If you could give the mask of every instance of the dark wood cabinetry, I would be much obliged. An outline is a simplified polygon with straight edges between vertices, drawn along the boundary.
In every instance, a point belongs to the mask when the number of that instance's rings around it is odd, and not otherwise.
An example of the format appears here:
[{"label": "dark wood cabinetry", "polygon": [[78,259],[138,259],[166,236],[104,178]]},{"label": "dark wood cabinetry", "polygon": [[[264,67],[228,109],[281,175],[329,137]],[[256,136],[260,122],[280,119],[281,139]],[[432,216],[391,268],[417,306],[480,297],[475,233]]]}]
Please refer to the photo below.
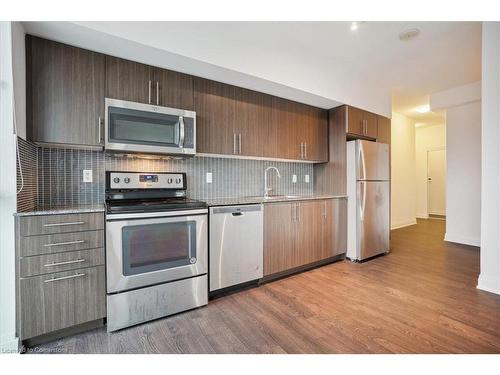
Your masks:
[{"label": "dark wood cabinetry", "polygon": [[197,149],[199,153],[323,162],[328,160],[328,135],[326,110],[242,88],[136,62],[97,53],[35,37],[27,36],[28,74],[28,132],[32,141],[39,143],[55,143],[65,145],[103,147],[104,97],[129,101],[197,111]]},{"label": "dark wood cabinetry", "polygon": [[295,202],[283,202],[266,204],[264,210],[264,276],[269,276],[328,259],[346,252],[347,229],[346,201],[342,199],[320,199]]},{"label": "dark wood cabinetry", "polygon": [[192,76],[131,61],[110,56],[106,56],[106,97],[123,100],[176,108],[193,110],[193,81]]},{"label": "dark wood cabinetry", "polygon": [[351,135],[364,137],[376,139],[378,134],[378,126],[377,115],[373,113],[355,107],[349,106],[345,106],[347,113],[346,132]]},{"label": "dark wood cabinetry", "polygon": [[28,138],[35,143],[44,143],[97,147],[102,146],[103,134],[102,121],[104,113],[105,57],[101,54],[67,45],[27,35],[26,40],[27,70],[27,128]]}]

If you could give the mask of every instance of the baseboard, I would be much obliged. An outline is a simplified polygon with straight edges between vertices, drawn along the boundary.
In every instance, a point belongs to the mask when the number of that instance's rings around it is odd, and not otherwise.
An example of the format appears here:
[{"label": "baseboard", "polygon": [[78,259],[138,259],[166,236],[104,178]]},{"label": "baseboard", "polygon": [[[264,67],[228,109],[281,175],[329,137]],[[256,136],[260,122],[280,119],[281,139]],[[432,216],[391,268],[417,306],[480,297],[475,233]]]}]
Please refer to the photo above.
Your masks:
[{"label": "baseboard", "polygon": [[428,219],[429,217],[430,216],[426,213],[424,213],[418,214],[417,212],[416,217],[418,219]]},{"label": "baseboard", "polygon": [[478,289],[497,294],[500,294],[500,277],[492,277],[483,275],[479,275],[477,287]]},{"label": "baseboard", "polygon": [[416,225],[417,223],[416,219],[411,219],[413,220],[398,222],[391,225],[391,230],[397,229],[413,225]]},{"label": "baseboard", "polygon": [[480,245],[480,240],[479,238],[465,237],[457,235],[449,234],[449,232],[445,233],[444,241],[457,243],[467,245],[479,247]]},{"label": "baseboard", "polygon": [[0,348],[0,354],[14,353],[18,353],[20,349],[19,346],[19,340],[16,336],[12,337],[10,334],[9,336],[5,335],[4,334],[0,340],[1,341]]}]

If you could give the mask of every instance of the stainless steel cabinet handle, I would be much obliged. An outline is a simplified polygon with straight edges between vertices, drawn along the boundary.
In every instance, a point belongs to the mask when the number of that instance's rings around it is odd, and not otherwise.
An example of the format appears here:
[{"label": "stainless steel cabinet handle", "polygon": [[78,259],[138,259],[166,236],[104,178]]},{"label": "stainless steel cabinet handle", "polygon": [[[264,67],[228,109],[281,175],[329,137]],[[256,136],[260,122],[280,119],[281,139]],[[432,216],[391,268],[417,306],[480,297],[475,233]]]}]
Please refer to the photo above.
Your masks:
[{"label": "stainless steel cabinet handle", "polygon": [[151,92],[152,88],[151,87],[152,83],[151,80],[149,80],[148,85],[148,104],[151,104]]},{"label": "stainless steel cabinet handle", "polygon": [[56,262],[43,265],[45,266],[43,267],[49,267],[63,265],[78,263],[84,262],[87,260],[83,259],[76,259],[76,260],[60,262]]},{"label": "stainless steel cabinet handle", "polygon": [[327,208],[326,199],[324,202],[324,209],[323,216],[326,221],[327,215]]},{"label": "stainless steel cabinet handle", "polygon": [[241,154],[241,134],[242,133],[238,134],[238,150],[239,152],[237,153]]},{"label": "stainless steel cabinet handle", "polygon": [[233,154],[237,154],[236,149],[237,145],[236,147],[236,133],[233,133]]},{"label": "stainless steel cabinet handle", "polygon": [[44,244],[43,246],[45,247],[60,246],[74,244],[84,243],[86,241],[82,240],[75,240],[77,241],[73,241],[57,243]]},{"label": "stainless steel cabinet handle", "polygon": [[87,275],[84,273],[81,273],[73,275],[63,277],[55,278],[44,280],[44,283],[47,283],[56,281],[69,279],[81,277]]},{"label": "stainless steel cabinet handle", "polygon": [[297,205],[296,203],[292,203],[292,222],[298,221],[297,220]]},{"label": "stainless steel cabinet handle", "polygon": [[47,227],[66,226],[74,225],[78,225],[85,224],[85,222],[83,221],[80,221],[76,222],[71,222],[59,223],[45,224],[42,226]]},{"label": "stainless steel cabinet handle", "polygon": [[297,221],[300,222],[300,203],[295,204],[297,205]]},{"label": "stainless steel cabinet handle", "polygon": [[156,85],[156,104],[159,105],[159,83],[157,80]]},{"label": "stainless steel cabinet handle", "polygon": [[303,150],[303,142],[301,142],[300,145],[300,159],[303,159],[303,153],[304,155]]},{"label": "stainless steel cabinet handle", "polygon": [[98,119],[98,144],[101,144],[102,142],[102,128],[101,130],[102,125],[101,116],[99,116]]},{"label": "stainless steel cabinet handle", "polygon": [[304,159],[307,159],[307,144],[308,146],[307,142],[304,142]]}]

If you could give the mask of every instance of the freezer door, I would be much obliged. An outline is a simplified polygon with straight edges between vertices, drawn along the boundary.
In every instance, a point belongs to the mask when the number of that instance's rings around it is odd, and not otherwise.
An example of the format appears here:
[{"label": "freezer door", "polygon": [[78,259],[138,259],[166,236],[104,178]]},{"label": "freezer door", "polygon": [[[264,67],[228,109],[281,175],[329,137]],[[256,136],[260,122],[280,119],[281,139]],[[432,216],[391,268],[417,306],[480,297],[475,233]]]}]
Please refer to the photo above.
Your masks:
[{"label": "freezer door", "polygon": [[359,181],[357,184],[357,236],[358,242],[357,246],[358,250],[357,259],[362,260],[389,251],[389,201],[390,197],[389,192],[389,182],[367,181]]},{"label": "freezer door", "polygon": [[356,169],[357,173],[356,180],[389,180],[389,144],[360,140],[356,140],[356,158],[357,164]]}]

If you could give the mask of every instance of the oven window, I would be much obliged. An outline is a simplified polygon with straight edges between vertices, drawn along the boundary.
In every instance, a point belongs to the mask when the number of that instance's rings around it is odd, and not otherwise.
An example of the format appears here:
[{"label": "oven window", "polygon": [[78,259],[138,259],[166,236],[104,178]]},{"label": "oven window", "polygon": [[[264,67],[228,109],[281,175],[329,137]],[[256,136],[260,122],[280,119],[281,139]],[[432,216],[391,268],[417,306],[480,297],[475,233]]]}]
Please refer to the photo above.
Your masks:
[{"label": "oven window", "polygon": [[196,259],[196,221],[179,222],[126,226],[122,228],[123,270],[124,275],[131,275],[167,269],[192,264]]},{"label": "oven window", "polygon": [[147,144],[177,147],[179,140],[179,116],[122,108],[108,107],[109,133],[109,142],[136,144]]}]

